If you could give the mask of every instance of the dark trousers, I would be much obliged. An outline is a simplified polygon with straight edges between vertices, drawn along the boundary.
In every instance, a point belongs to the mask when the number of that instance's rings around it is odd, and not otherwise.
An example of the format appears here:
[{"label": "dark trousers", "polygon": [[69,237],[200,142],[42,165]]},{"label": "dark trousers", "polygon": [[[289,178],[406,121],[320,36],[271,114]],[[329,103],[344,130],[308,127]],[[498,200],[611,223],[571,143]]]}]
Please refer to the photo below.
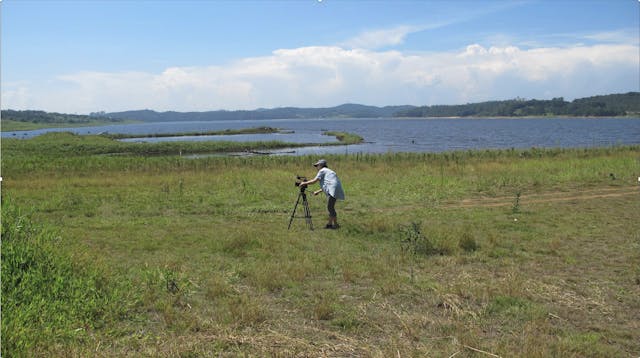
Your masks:
[{"label": "dark trousers", "polygon": [[327,208],[329,213],[329,216],[334,218],[337,217],[337,214],[335,210],[335,204],[337,200],[337,199],[329,195],[328,198]]}]

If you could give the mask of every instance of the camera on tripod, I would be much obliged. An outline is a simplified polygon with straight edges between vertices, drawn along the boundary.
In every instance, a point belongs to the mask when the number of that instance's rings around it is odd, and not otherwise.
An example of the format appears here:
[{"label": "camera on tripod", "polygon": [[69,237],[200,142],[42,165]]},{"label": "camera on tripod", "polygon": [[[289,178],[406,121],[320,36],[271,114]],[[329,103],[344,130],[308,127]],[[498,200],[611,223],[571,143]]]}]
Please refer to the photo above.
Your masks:
[{"label": "camera on tripod", "polygon": [[295,186],[299,188],[300,190],[298,194],[298,198],[295,205],[289,221],[288,229],[290,229],[292,222],[295,217],[297,207],[300,202],[302,202],[304,210],[304,216],[307,226],[311,230],[313,230],[312,218],[307,199],[307,195],[305,191],[308,185],[302,183],[307,181],[307,178],[303,176],[296,176]]},{"label": "camera on tripod", "polygon": [[303,176],[298,176],[296,177],[297,179],[295,183],[295,186],[300,188],[301,191],[304,191],[307,187],[307,185],[306,184],[302,185],[301,183],[307,181],[307,178]]}]

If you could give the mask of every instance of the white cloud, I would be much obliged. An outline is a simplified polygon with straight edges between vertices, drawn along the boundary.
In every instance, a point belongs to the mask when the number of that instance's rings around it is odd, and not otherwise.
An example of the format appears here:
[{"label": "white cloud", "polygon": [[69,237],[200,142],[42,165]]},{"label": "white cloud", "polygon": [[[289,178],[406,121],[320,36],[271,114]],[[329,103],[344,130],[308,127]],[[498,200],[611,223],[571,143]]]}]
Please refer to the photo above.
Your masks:
[{"label": "white cloud", "polygon": [[341,46],[348,48],[375,49],[402,44],[406,36],[414,32],[423,31],[422,27],[404,26],[399,26],[389,29],[375,30],[364,32],[357,36],[341,44]]},{"label": "white cloud", "polygon": [[562,96],[568,99],[579,97],[617,92],[638,91],[639,63],[639,47],[632,45],[607,45],[522,49],[514,46],[488,47],[473,44],[460,51],[409,55],[396,51],[378,51],[319,46],[277,50],[268,56],[246,58],[224,66],[192,67],[170,67],[159,73],[133,72],[82,72],[60,76],[53,80],[38,83],[2,84],[2,108],[37,109],[73,113],[86,113],[99,110],[114,111],[147,108],[158,110],[199,111],[222,109],[253,109],[261,107],[296,106],[331,106],[349,102],[378,105],[407,104],[448,104],[520,97],[531,98],[546,98]]},{"label": "white cloud", "polygon": [[[16,82],[2,82],[2,95],[0,103],[2,104],[2,108],[33,108],[29,106],[31,105],[28,100],[33,97],[30,92],[31,83],[26,81],[20,81]],[[9,106],[6,105],[8,102]]]},{"label": "white cloud", "polygon": [[582,36],[586,39],[595,41],[600,42],[610,43],[633,44],[637,45],[640,43],[640,39],[638,36],[638,29],[632,29],[623,29],[612,31],[602,32],[589,34]]}]

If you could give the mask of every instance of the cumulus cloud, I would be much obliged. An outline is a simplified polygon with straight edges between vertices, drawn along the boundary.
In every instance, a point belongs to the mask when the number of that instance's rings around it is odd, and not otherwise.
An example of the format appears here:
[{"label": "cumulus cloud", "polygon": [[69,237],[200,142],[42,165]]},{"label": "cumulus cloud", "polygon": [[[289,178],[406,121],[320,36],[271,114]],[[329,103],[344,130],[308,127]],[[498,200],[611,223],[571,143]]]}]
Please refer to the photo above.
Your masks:
[{"label": "cumulus cloud", "polygon": [[617,92],[638,91],[639,49],[637,45],[608,44],[604,45],[523,49],[514,46],[490,47],[472,44],[459,51],[419,54],[407,54],[397,51],[384,51],[336,46],[320,46],[278,50],[267,56],[242,59],[224,66],[170,67],[159,73],[135,72],[82,72],[60,76],[48,83],[22,84],[3,88],[3,107],[18,109],[37,108],[70,113],[86,113],[100,110],[113,111],[146,108],[158,110],[197,111],[221,109],[253,109],[261,107],[296,106],[304,107],[331,106],[349,102],[378,105],[408,104],[421,105],[462,103],[515,97],[536,98],[564,97],[571,98]]}]

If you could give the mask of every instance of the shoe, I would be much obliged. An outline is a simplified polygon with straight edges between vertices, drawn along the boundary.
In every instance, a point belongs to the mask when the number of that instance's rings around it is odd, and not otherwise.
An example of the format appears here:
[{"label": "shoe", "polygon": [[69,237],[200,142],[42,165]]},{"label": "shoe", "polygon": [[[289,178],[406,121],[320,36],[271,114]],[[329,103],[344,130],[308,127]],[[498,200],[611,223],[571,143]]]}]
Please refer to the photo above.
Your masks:
[{"label": "shoe", "polygon": [[325,227],[325,229],[334,229],[335,227],[330,224],[327,224]]}]

